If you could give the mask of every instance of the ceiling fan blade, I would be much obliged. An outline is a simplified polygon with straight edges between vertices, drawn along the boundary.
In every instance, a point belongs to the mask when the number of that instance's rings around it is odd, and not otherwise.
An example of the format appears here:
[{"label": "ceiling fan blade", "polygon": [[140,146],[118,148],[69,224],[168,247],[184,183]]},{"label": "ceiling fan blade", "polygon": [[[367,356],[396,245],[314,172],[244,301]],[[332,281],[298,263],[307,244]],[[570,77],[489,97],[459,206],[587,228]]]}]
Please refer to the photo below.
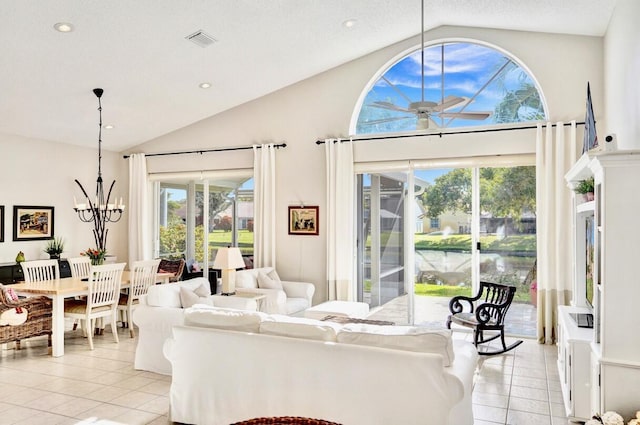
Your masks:
[{"label": "ceiling fan blade", "polygon": [[375,120],[367,121],[361,124],[368,125],[372,125],[402,120],[416,118],[413,116],[408,116],[404,117],[399,117],[387,118]]},{"label": "ceiling fan blade", "polygon": [[442,102],[433,107],[432,110],[436,112],[441,112],[445,110],[455,106],[467,100],[466,98],[455,96],[448,96],[444,98]]},{"label": "ceiling fan blade", "polygon": [[405,108],[400,107],[392,103],[384,101],[377,101],[367,105],[369,106],[384,109],[410,113],[414,112],[410,110]]},{"label": "ceiling fan blade", "polygon": [[491,116],[491,112],[443,112],[438,115],[443,118],[455,118],[471,120],[483,120],[488,118]]}]

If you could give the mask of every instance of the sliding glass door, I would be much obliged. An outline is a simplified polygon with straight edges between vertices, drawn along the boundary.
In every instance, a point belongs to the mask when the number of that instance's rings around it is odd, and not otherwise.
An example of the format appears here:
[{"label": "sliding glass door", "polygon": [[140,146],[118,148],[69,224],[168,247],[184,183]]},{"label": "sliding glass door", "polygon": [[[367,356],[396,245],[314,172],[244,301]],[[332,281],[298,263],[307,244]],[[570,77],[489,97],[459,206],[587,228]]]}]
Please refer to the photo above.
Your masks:
[{"label": "sliding glass door", "polygon": [[410,319],[406,294],[411,294],[410,288],[406,287],[405,253],[406,199],[407,175],[402,173],[395,174],[373,173],[358,175],[358,193],[357,197],[358,227],[359,266],[357,271],[359,284],[358,296],[359,300],[368,303],[373,310],[385,305],[388,310],[394,309],[394,322],[408,323]]},{"label": "sliding glass door", "polygon": [[536,232],[535,209],[535,167],[519,166],[471,166],[452,168],[417,168],[405,172],[365,173],[358,175],[358,215],[359,295],[362,301],[369,303],[375,319],[391,320],[397,323],[443,323],[449,313],[448,304],[452,296],[476,294],[480,279],[517,286],[516,301],[510,312],[510,330],[512,334],[535,335],[536,311],[531,299],[535,285]]}]

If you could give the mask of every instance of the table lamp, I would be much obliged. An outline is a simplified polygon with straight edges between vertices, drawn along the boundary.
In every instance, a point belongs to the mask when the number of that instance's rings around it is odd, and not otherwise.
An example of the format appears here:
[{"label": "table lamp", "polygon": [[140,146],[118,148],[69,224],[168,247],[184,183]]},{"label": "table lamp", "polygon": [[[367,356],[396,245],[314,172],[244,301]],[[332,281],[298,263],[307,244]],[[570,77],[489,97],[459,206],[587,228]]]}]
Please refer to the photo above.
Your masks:
[{"label": "table lamp", "polygon": [[214,261],[214,268],[222,270],[222,295],[235,295],[235,289],[236,269],[245,267],[245,265],[240,249],[236,247],[229,247],[225,248],[219,248]]}]

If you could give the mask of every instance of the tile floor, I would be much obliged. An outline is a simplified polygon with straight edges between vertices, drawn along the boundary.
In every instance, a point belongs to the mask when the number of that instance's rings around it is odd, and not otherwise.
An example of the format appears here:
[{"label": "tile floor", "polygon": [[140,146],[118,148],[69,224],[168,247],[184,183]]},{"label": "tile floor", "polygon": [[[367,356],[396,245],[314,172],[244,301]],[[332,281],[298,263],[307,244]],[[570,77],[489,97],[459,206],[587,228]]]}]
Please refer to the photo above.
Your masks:
[{"label": "tile floor", "polygon": [[[66,355],[60,358],[53,358],[48,355],[45,338],[34,338],[23,342],[23,350],[15,351],[10,344],[0,353],[0,424],[103,424],[107,425],[130,424],[168,424],[170,377],[132,369],[136,340],[129,338],[128,331],[119,330],[120,344],[114,343],[108,327],[104,335],[95,338],[96,349],[90,352],[86,340],[76,332],[67,332],[65,340]],[[539,345],[532,340],[526,340],[515,350],[506,354],[482,359],[477,377],[473,396],[475,425],[511,424],[516,425],[551,425],[566,424],[556,366],[556,347]],[[470,338],[469,334],[456,331],[455,338]]]}]

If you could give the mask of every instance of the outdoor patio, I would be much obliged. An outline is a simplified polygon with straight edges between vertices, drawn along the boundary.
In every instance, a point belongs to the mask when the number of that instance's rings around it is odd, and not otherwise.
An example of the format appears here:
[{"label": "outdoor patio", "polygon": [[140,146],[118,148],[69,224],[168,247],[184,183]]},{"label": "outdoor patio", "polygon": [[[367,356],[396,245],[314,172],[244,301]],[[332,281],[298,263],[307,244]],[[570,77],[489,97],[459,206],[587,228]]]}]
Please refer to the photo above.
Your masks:
[{"label": "outdoor patio", "polygon": [[[450,297],[415,296],[415,324],[420,324],[430,326],[445,326],[447,317],[450,313],[448,308]],[[535,338],[536,334],[537,310],[533,305],[526,303],[517,303],[513,302],[505,320],[507,335]],[[396,298],[380,307],[372,308],[372,312],[369,317],[371,319],[392,321],[398,324],[407,323],[407,310],[408,296],[404,295]]]}]

